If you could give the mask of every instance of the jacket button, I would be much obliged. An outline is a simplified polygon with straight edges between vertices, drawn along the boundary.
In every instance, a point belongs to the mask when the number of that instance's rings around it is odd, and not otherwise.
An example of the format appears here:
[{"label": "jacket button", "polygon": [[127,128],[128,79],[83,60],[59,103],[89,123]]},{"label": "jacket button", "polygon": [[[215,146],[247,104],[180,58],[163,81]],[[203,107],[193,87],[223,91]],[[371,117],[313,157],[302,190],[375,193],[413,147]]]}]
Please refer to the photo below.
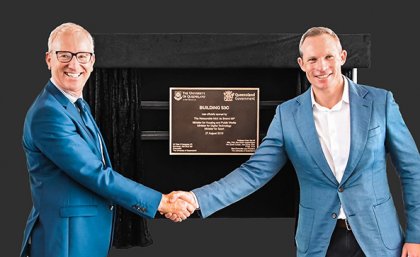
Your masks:
[{"label": "jacket button", "polygon": [[114,207],[114,205],[110,205],[109,208],[110,211],[113,211]]},{"label": "jacket button", "polygon": [[338,218],[337,217],[337,214],[336,213],[332,213],[331,217],[334,219]]},{"label": "jacket button", "polygon": [[343,192],[344,190],[344,188],[343,187],[339,187],[338,190],[339,192]]}]

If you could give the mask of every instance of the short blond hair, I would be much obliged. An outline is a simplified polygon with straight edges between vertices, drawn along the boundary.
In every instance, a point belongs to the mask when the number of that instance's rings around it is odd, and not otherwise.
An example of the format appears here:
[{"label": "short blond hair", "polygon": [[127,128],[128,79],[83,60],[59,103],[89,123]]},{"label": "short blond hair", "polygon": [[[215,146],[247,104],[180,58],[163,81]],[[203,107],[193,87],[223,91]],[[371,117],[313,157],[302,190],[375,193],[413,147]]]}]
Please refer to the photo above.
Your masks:
[{"label": "short blond hair", "polygon": [[329,35],[335,39],[337,39],[336,40],[338,44],[340,52],[342,49],[341,43],[339,38],[335,32],[329,28],[325,27],[313,27],[309,29],[302,35],[302,36],[300,40],[299,47],[299,54],[302,58],[303,54],[301,48],[306,38],[320,35],[325,34]]},{"label": "short blond hair", "polygon": [[52,49],[52,45],[54,41],[60,33],[67,31],[81,31],[87,35],[92,45],[92,51],[94,48],[94,41],[92,36],[86,29],[79,25],[74,23],[68,22],[66,23],[64,23],[55,28],[50,34],[49,38],[48,39],[48,51],[51,51]]}]

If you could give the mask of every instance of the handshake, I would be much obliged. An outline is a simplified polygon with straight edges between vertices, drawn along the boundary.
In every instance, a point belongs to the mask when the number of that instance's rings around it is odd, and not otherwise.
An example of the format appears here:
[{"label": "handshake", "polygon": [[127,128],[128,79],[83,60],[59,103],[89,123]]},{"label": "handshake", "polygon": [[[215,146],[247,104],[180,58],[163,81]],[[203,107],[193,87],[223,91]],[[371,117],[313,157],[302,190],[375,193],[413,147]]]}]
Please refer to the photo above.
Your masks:
[{"label": "handshake", "polygon": [[167,218],[175,222],[180,222],[188,218],[195,210],[199,208],[197,200],[195,196],[192,192],[182,191],[174,191],[168,194],[163,194],[161,201],[158,207],[158,211]]}]

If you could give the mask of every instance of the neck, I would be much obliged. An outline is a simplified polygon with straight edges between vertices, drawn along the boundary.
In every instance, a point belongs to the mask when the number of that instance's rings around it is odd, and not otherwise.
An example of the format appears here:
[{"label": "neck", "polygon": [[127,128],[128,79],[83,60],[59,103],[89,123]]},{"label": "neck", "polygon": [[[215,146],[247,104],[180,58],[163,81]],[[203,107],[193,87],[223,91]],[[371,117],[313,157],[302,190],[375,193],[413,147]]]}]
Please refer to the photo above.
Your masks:
[{"label": "neck", "polygon": [[345,80],[341,79],[340,83],[339,83],[333,87],[325,89],[324,90],[313,87],[313,91],[315,100],[318,104],[322,106],[330,109],[336,105],[342,98],[344,87],[344,81]]},{"label": "neck", "polygon": [[66,90],[61,88],[64,92],[76,98],[80,98],[82,97],[82,93],[81,91],[79,92],[75,92]]},{"label": "neck", "polygon": [[54,78],[51,77],[50,79],[53,84],[57,87],[63,92],[75,98],[81,98],[82,96],[82,90],[78,91],[72,91],[64,89],[64,88],[57,83],[54,79]]}]

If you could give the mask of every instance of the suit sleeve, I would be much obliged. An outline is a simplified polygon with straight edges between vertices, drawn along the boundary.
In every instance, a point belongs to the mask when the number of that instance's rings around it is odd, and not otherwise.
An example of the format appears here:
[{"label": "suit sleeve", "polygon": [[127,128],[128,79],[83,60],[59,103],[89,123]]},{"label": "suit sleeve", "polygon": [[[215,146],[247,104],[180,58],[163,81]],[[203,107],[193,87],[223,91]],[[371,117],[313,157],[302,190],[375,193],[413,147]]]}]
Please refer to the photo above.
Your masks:
[{"label": "suit sleeve", "polygon": [[415,142],[403,119],[398,106],[393,97],[392,93],[388,91],[387,100],[387,105],[386,115],[387,121],[386,146],[401,181],[402,187],[407,226],[406,231],[406,242],[411,243],[420,243],[420,156]]},{"label": "suit sleeve", "polygon": [[151,218],[155,216],[162,194],[141,184],[135,182],[123,176],[110,168],[103,165],[102,160],[93,153],[86,141],[79,134],[73,121],[61,111],[53,107],[48,106],[38,110],[35,114],[30,127],[30,131],[34,148],[39,150],[43,154],[70,177],[78,183],[107,199],[111,200],[123,207],[135,213],[144,217]]},{"label": "suit sleeve", "polygon": [[283,136],[280,113],[280,106],[278,106],[274,117],[271,123],[266,136],[256,151],[249,160],[223,178],[205,186],[192,190],[196,196],[199,203],[201,215],[204,218],[225,207],[247,196],[260,188],[273,178],[286,163],[287,159],[284,147]]}]

